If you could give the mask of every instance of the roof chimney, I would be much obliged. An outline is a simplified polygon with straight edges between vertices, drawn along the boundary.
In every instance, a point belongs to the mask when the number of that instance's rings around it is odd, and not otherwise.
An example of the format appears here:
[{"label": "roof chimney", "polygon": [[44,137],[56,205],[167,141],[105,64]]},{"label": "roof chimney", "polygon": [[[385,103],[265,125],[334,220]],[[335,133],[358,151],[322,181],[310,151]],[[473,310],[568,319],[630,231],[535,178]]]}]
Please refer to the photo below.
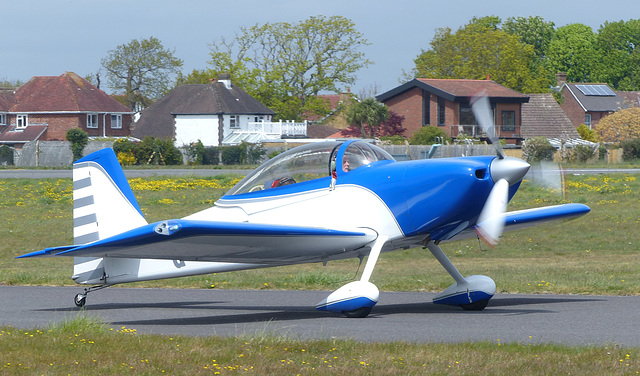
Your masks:
[{"label": "roof chimney", "polygon": [[560,88],[566,83],[567,79],[567,74],[563,72],[558,72],[557,74],[556,72],[557,86],[558,87]]},{"label": "roof chimney", "polygon": [[224,84],[227,89],[231,89],[231,85],[230,74],[228,73],[220,73],[218,77],[218,81],[224,83]]}]

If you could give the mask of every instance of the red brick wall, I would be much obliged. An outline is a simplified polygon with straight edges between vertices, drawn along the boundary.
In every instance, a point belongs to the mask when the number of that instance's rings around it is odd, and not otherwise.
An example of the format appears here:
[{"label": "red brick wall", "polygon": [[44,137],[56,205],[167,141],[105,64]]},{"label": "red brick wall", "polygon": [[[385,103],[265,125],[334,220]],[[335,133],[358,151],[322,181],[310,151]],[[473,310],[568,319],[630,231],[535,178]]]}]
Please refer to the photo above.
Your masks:
[{"label": "red brick wall", "polygon": [[584,123],[585,119],[585,112],[575,98],[566,87],[561,91],[564,99],[561,105],[562,109],[570,120],[573,125],[577,128]]},{"label": "red brick wall", "polygon": [[28,114],[28,124],[48,124],[47,130],[40,140],[51,141],[55,140],[62,141],[66,140],[66,133],[69,129],[80,127],[80,118],[84,116],[80,114]]},{"label": "red brick wall", "polygon": [[391,110],[404,117],[403,127],[407,129],[404,135],[409,139],[413,134],[413,133],[422,127],[422,89],[418,88],[414,88],[410,90],[392,98],[383,103]]},{"label": "red brick wall", "polygon": [[[104,115],[99,113],[98,118],[98,128],[87,128],[87,114],[28,114],[28,124],[39,125],[48,125],[48,129],[40,139],[44,141],[65,141],[67,131],[72,128],[79,128],[87,132],[90,137],[101,137],[105,135],[108,137],[125,137],[131,134],[130,130],[132,121],[131,115],[122,115],[122,129],[111,129],[111,114]],[[7,117],[7,122],[12,125],[16,124],[15,115],[11,115]],[[106,129],[102,129],[106,120]]]}]

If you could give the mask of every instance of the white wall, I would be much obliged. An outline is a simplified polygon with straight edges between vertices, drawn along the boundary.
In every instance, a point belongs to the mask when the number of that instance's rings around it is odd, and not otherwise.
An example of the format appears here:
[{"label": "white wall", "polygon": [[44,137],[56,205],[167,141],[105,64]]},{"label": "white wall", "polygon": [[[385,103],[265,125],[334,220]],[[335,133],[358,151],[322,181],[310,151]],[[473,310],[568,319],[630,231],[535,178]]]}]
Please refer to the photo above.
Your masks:
[{"label": "white wall", "polygon": [[[214,114],[215,115],[176,115],[175,119],[176,135],[176,140],[175,145],[179,147],[186,144],[190,144],[199,140],[206,146],[218,146],[218,116]],[[225,115],[225,123],[228,123],[228,117]]]},{"label": "white wall", "polygon": [[[176,135],[176,140],[175,145],[178,147],[201,140],[204,146],[219,146],[218,131],[218,115],[215,114],[211,115],[176,115],[175,119]],[[230,127],[230,115],[223,115],[223,138],[229,135],[236,130],[248,130],[248,123],[256,121],[256,115],[239,115],[239,127],[233,128]],[[271,121],[271,115],[263,117],[264,121]]]}]

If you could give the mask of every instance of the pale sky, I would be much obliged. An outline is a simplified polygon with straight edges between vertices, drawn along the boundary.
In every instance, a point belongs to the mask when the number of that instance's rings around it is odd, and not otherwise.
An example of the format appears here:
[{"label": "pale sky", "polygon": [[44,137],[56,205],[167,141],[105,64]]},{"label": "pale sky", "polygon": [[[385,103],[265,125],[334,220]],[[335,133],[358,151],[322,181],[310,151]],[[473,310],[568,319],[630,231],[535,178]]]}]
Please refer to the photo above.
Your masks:
[{"label": "pale sky", "polygon": [[[181,1],[159,0],[21,0],[3,2],[3,19],[0,23],[0,80],[27,80],[34,76],[58,76],[69,70],[83,76],[99,71],[101,59],[111,50],[134,39],[158,38],[165,48],[175,49],[175,56],[184,61],[183,72],[187,74],[194,69],[206,69],[209,56],[209,43],[222,37],[232,38],[239,27],[270,22],[297,22],[317,15],[346,17],[355,22],[356,28],[372,44],[362,49],[367,58],[376,64],[358,72],[358,80],[351,90],[355,92],[377,88],[376,94],[389,90],[398,85],[403,72],[411,70],[413,61],[422,50],[428,49],[436,28],[449,27],[455,30],[468,22],[474,16],[497,15],[504,21],[509,17],[526,16],[540,16],[558,27],[573,23],[584,23],[596,31],[606,21],[610,22],[640,18],[640,0],[537,0],[533,1],[511,0],[464,0],[452,1],[412,0],[395,2],[372,0],[324,0],[320,1],[288,0],[185,0]],[[103,84],[102,90],[109,91]]]}]

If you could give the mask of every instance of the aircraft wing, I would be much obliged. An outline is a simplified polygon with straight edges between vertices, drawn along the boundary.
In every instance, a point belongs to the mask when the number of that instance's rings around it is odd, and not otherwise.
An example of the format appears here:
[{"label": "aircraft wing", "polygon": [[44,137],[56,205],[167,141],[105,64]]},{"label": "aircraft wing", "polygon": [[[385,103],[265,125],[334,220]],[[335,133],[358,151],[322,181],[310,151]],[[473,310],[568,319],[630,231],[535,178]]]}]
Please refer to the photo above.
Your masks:
[{"label": "aircraft wing", "polygon": [[50,248],[20,256],[19,258],[44,256],[103,257],[157,259],[166,259],[188,261],[205,261],[279,264],[284,263],[318,261],[328,257],[359,249],[377,238],[377,234],[374,230],[360,228],[350,231],[296,226],[274,225],[240,222],[223,222],[176,219],[150,224],[104,239],[83,245]]},{"label": "aircraft wing", "polygon": [[[505,215],[505,223],[504,232],[511,231],[535,226],[536,225],[554,220],[564,219],[566,220],[573,219],[586,214],[590,212],[590,208],[586,205],[574,203],[566,204],[506,212]],[[461,232],[448,240],[456,240],[473,238],[477,236],[473,229],[468,229]]]}]

